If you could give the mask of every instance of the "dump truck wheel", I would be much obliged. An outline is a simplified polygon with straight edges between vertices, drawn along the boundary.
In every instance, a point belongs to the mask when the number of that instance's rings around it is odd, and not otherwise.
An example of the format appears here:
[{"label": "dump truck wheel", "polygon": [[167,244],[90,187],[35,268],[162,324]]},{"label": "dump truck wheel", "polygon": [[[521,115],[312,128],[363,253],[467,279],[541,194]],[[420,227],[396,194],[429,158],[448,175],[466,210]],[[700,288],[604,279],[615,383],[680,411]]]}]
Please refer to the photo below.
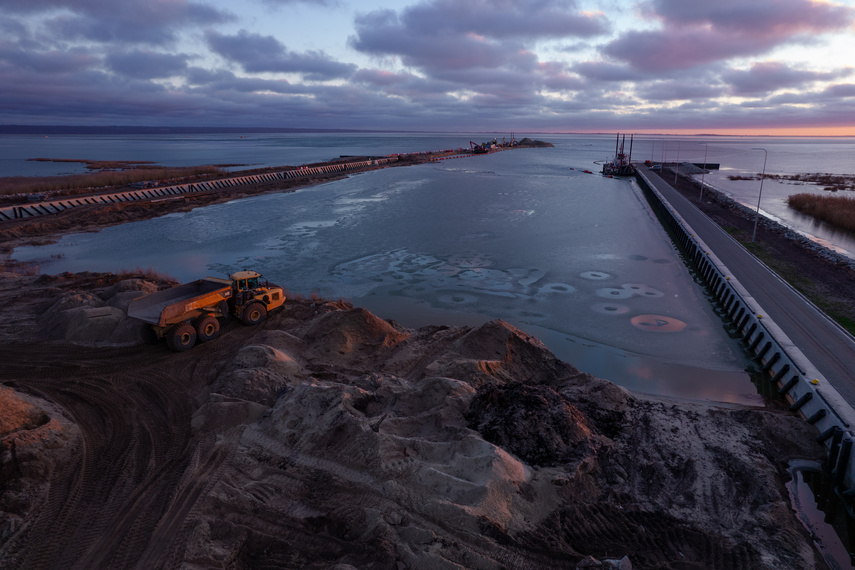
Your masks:
[{"label": "dump truck wheel", "polygon": [[252,302],[243,309],[241,317],[242,322],[246,325],[254,325],[258,324],[264,320],[267,314],[266,308],[260,302]]},{"label": "dump truck wheel", "polygon": [[188,350],[194,346],[197,337],[196,330],[190,323],[185,321],[172,328],[167,335],[167,344],[173,351],[184,351]]},{"label": "dump truck wheel", "polygon": [[215,317],[209,315],[203,317],[196,322],[197,340],[200,342],[206,342],[214,339],[219,336],[220,327],[219,322]]}]

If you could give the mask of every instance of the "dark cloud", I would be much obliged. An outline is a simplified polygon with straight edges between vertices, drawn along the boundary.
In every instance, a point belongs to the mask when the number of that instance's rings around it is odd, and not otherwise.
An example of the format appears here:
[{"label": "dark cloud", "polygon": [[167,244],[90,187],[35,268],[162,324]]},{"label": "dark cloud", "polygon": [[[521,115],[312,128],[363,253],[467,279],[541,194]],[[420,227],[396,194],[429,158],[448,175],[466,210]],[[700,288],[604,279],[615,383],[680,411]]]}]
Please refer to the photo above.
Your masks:
[{"label": "dark cloud", "polygon": [[186,71],[189,56],[182,54],[168,54],[143,50],[115,53],[109,54],[106,58],[106,65],[114,72],[129,77],[144,79],[164,78],[179,75]]},{"label": "dark cloud", "polygon": [[825,91],[826,94],[836,98],[855,98],[855,84],[837,84],[828,87]]},{"label": "dark cloud", "polygon": [[473,34],[465,35],[435,35],[429,31],[408,29],[393,11],[377,11],[357,17],[356,24],[358,36],[350,38],[350,45],[356,50],[373,55],[399,57],[405,65],[433,73],[451,69],[467,69],[479,67],[491,68],[500,67],[506,64],[508,58],[514,50],[504,49],[491,40]]},{"label": "dark cloud", "polygon": [[355,23],[357,34],[348,40],[351,47],[364,53],[387,59],[397,59],[406,66],[422,73],[428,82],[475,106],[540,105],[544,103],[542,91],[563,92],[582,88],[579,76],[569,72],[564,63],[542,62],[528,46],[540,39],[591,37],[608,31],[608,23],[602,15],[587,16],[578,11],[574,2],[537,0],[523,3],[506,0],[461,2],[449,0],[433,0],[408,7],[399,12],[391,10],[378,10],[357,16]]},{"label": "dark cloud", "polygon": [[309,93],[310,89],[305,86],[297,84],[292,84],[282,79],[273,80],[247,77],[237,77],[232,72],[224,70],[211,70],[190,67],[184,77],[191,86],[191,90],[196,90],[202,93],[209,91],[220,93],[230,91],[245,93],[261,92],[268,93],[293,94],[302,94]]},{"label": "dark cloud", "polygon": [[225,59],[239,65],[247,72],[265,72],[298,73],[303,74],[306,78],[316,80],[326,80],[351,76],[356,69],[356,65],[337,62],[323,52],[313,51],[302,53],[291,52],[273,36],[264,36],[242,30],[236,35],[226,35],[213,31],[206,32],[205,36],[210,49]]},{"label": "dark cloud", "polygon": [[101,64],[100,58],[80,50],[74,49],[66,51],[34,51],[21,48],[17,43],[9,41],[0,41],[0,61],[13,68],[32,71],[48,75],[61,74],[72,74],[81,72]]},{"label": "dark cloud", "polygon": [[704,77],[691,79],[681,78],[648,82],[639,84],[636,90],[639,97],[650,102],[655,103],[666,101],[681,101],[685,100],[696,101],[706,101],[726,95],[728,91],[725,86],[715,80]]},{"label": "dark cloud", "polygon": [[739,56],[752,56],[765,53],[783,43],[810,42],[816,34],[844,30],[852,24],[855,13],[853,8],[808,0],[718,0],[714,2],[677,0],[652,0],[645,5],[646,16],[662,21],[662,29],[653,31],[628,31],[603,48],[606,55],[628,63],[638,69],[651,73],[672,70],[683,70],[721,60]]},{"label": "dark cloud", "polygon": [[229,21],[229,15],[204,4],[185,0],[159,0],[155,2],[146,0],[5,0],[1,3],[6,13],[31,15],[38,14],[46,16],[45,25],[51,39],[71,41],[75,40],[105,42],[121,41],[126,42],[151,43],[171,42],[175,40],[179,29],[191,26],[203,26]]},{"label": "dark cloud", "polygon": [[601,15],[587,15],[579,11],[575,2],[567,1],[530,0],[523,2],[515,0],[434,0],[406,8],[400,17],[401,24],[409,30],[442,37],[474,34],[499,40],[506,39],[530,39],[591,37],[606,33],[609,29],[607,20]]},{"label": "dark cloud", "polygon": [[586,61],[572,66],[573,71],[586,78],[599,81],[608,81],[615,82],[639,80],[644,77],[642,74],[626,65],[603,61]]},{"label": "dark cloud", "polygon": [[526,41],[542,39],[591,37],[608,32],[607,20],[601,15],[589,16],[581,14],[572,2],[549,2],[542,0],[523,2],[507,0],[472,0],[465,2],[454,0],[434,0],[406,8],[399,14],[391,10],[379,10],[358,16],[355,21],[357,34],[349,40],[352,47],[367,54],[400,57],[405,64],[426,70],[459,69],[513,65]]},{"label": "dark cloud", "polygon": [[[0,0],[0,123],[240,125],[391,129],[552,130],[713,129],[730,127],[837,124],[855,115],[855,84],[847,83],[852,69],[826,71],[793,62],[749,62],[778,45],[821,41],[823,32],[843,30],[852,23],[853,9],[809,0],[758,0],[754,1],[640,0],[638,26],[599,47],[593,44],[611,29],[607,16],[583,14],[575,0],[426,0],[398,9],[359,14],[349,46],[377,59],[367,69],[337,60],[322,51],[289,51],[287,26],[271,37],[249,30],[225,32],[216,25],[240,20],[208,6],[207,0]],[[300,26],[299,18],[333,9],[337,0],[254,0],[266,4],[268,14],[295,16],[289,25]],[[199,47],[199,53],[170,49],[180,37]],[[574,51],[591,60],[570,64],[560,60]],[[271,79],[285,73],[299,75],[300,80]],[[194,44],[200,27],[204,44]],[[733,95],[748,99],[733,103]]]},{"label": "dark cloud", "polygon": [[340,4],[339,0],[260,0],[265,4],[273,6],[291,6],[303,4],[312,6],[329,7],[334,7]]},{"label": "dark cloud", "polygon": [[730,91],[736,95],[760,95],[787,88],[804,87],[818,81],[829,81],[851,74],[851,70],[841,70],[833,72],[818,72],[799,69],[792,67],[780,62],[759,62],[752,65],[750,69],[744,70],[732,70],[722,74],[722,79],[731,86]]}]

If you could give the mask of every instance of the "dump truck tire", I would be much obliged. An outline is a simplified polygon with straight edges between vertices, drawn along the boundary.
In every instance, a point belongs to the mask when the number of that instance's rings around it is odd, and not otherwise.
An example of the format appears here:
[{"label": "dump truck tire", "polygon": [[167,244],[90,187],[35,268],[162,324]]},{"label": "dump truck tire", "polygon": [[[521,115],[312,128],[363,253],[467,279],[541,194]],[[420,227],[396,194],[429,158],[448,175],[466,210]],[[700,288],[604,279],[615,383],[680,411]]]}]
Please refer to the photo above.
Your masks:
[{"label": "dump truck tire", "polygon": [[185,321],[172,328],[167,334],[167,345],[173,350],[179,352],[188,350],[194,346],[197,338],[196,330],[191,323]]},{"label": "dump truck tire", "polygon": [[241,316],[242,322],[246,325],[256,325],[263,321],[267,314],[266,308],[260,302],[252,302],[243,309]]},{"label": "dump truck tire", "polygon": [[210,315],[202,317],[198,320],[195,327],[197,332],[197,340],[200,342],[207,342],[216,338],[219,336],[220,327],[219,322],[215,317]]}]

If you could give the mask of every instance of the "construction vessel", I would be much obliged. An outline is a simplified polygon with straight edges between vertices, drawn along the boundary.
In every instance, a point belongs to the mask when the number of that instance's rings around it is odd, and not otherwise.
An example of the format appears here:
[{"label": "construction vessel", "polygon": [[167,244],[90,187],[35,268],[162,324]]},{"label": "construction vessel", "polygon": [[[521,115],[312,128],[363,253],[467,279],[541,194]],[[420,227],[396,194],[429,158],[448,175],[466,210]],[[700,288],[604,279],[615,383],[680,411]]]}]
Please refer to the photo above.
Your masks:
[{"label": "construction vessel", "polygon": [[625,133],[622,140],[620,133],[617,133],[615,154],[613,159],[604,163],[602,173],[607,176],[630,176],[634,175],[634,170],[631,164],[632,145],[633,141],[633,135],[631,135],[629,151],[628,155],[624,152],[625,140]]}]

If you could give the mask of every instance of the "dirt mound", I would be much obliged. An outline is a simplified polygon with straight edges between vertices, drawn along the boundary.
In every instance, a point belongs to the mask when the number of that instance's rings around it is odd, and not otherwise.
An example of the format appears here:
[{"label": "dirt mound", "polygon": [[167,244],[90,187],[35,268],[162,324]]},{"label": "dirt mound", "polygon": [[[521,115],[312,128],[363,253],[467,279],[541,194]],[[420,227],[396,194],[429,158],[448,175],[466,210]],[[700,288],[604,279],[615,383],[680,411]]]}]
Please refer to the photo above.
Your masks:
[{"label": "dirt mound", "polygon": [[554,384],[570,380],[582,381],[588,377],[573,367],[559,360],[537,339],[502,320],[493,320],[469,331],[458,339],[447,353],[437,360],[426,370],[428,374],[456,377],[469,380],[477,387],[487,382],[498,381],[502,383],[517,382]]},{"label": "dirt mound", "polygon": [[55,300],[39,317],[40,329],[47,338],[60,339],[88,346],[130,346],[143,342],[146,325],[140,321],[128,317],[126,313],[127,307],[131,300],[158,289],[155,284],[139,279],[128,279],[113,285],[97,293],[82,291],[70,291],[62,293]]},{"label": "dirt mound", "polygon": [[[819,563],[799,522],[792,516],[778,466],[785,457],[822,457],[809,427],[793,416],[745,408],[675,404],[636,397],[606,381],[593,378],[556,359],[539,341],[498,320],[474,329],[426,328],[406,333],[362,310],[347,309],[315,315],[288,331],[266,330],[233,361],[234,368],[263,369],[283,387],[269,410],[242,428],[233,423],[251,408],[229,410],[229,427],[242,433],[234,453],[197,512],[197,521],[184,558],[202,567],[221,563],[325,569],[336,564],[361,568],[414,567],[461,568],[501,568],[512,558],[533,566],[573,568],[626,555],[640,567],[812,567]],[[788,444],[784,433],[799,440]]]},{"label": "dirt mound", "polygon": [[304,372],[301,364],[296,361],[285,351],[266,344],[254,344],[243,347],[219,376],[217,380],[218,391],[224,395],[267,405],[271,405],[284,387],[291,383],[297,383],[307,376]]},{"label": "dirt mound", "polygon": [[309,346],[307,357],[321,359],[330,364],[352,366],[367,359],[377,359],[390,352],[390,350],[409,336],[407,332],[400,330],[361,307],[349,310],[329,312],[321,315],[300,330],[298,335],[306,341]]},{"label": "dirt mound", "polygon": [[0,385],[0,478],[0,545],[17,531],[37,506],[49,487],[51,474],[69,461],[79,437],[78,428],[66,419],[58,409],[48,402],[15,391]]},{"label": "dirt mound", "polygon": [[[230,326],[221,338],[178,355],[160,347],[86,349],[86,359],[69,343],[18,343],[18,354],[0,369],[1,378],[61,402],[79,421],[86,437],[78,438],[56,409],[23,396],[11,404],[4,442],[0,499],[4,520],[0,565],[110,567],[426,568],[593,567],[618,567],[699,568],[822,567],[811,539],[792,512],[784,484],[786,459],[824,457],[811,426],[786,412],[726,405],[681,404],[639,397],[557,360],[539,341],[498,320],[476,328],[427,327],[410,332],[347,304],[292,300],[257,327]],[[69,280],[30,282],[40,310],[57,318],[76,311],[116,311],[138,284],[101,283],[86,289]],[[20,287],[0,280],[0,290],[28,299]],[[35,504],[46,504],[45,516],[34,516]]]},{"label": "dirt mound", "polygon": [[471,427],[481,433],[485,440],[504,448],[533,466],[554,466],[579,461],[594,453],[599,445],[584,415],[552,389],[546,386],[513,383],[508,385],[488,385],[481,388],[471,404],[467,416]]}]

